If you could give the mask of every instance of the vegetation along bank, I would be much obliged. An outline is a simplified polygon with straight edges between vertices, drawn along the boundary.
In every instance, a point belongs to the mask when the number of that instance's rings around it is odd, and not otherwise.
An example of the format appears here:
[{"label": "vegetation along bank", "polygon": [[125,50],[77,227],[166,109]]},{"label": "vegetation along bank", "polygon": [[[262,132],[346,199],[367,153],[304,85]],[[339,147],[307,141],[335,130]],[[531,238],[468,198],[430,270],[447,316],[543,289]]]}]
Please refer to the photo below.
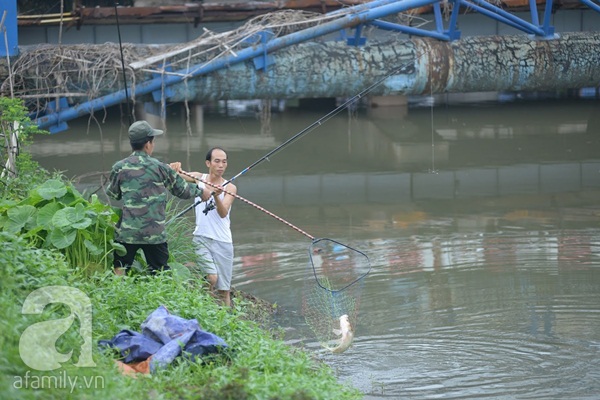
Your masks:
[{"label": "vegetation along bank", "polygon": [[[191,238],[177,236],[173,232],[192,231],[184,219],[169,225],[172,270],[153,276],[143,273],[143,259],[136,274],[122,277],[112,274],[111,252],[119,247],[113,241],[114,225],[118,218],[117,211],[94,196],[78,192],[73,185],[59,173],[47,171],[31,159],[25,148],[40,132],[31,123],[20,100],[0,98],[0,121],[2,174],[0,180],[0,305],[0,345],[2,349],[0,395],[2,399],[42,398],[189,399],[353,399],[362,397],[358,390],[338,382],[332,369],[314,358],[306,351],[286,345],[277,330],[269,329],[263,322],[269,307],[247,295],[234,293],[234,310],[219,306],[209,293],[195,270],[188,268],[195,259]],[[166,367],[152,374],[129,376],[122,373],[115,362],[119,355],[115,352],[98,350],[97,341],[109,339],[123,329],[138,331],[148,315],[161,305],[180,318],[197,320],[202,329],[217,335],[227,343],[226,349],[194,361],[179,357]],[[33,295],[39,288],[59,287],[62,293],[72,294],[59,301],[43,300],[45,306],[38,310],[27,308]],[[18,150],[11,144],[16,120],[20,124]],[[39,368],[54,358],[61,361],[58,369]],[[50,334],[60,325],[60,334],[54,340]],[[174,216],[178,208],[173,201],[169,210]],[[86,309],[91,310],[91,318],[87,318]],[[40,348],[39,352],[32,352],[31,347]]]}]

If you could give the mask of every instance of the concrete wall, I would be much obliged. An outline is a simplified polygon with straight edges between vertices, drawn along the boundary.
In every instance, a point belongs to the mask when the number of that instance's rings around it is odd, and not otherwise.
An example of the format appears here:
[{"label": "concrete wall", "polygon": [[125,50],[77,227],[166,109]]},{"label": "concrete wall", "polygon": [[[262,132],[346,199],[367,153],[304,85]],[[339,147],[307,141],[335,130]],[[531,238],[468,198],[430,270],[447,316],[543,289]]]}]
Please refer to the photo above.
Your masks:
[{"label": "concrete wall", "polygon": [[560,193],[577,192],[600,188],[599,163],[594,161],[550,164],[533,164],[487,168],[460,169],[455,171],[440,171],[436,173],[393,173],[376,175],[360,173],[295,176],[244,177],[244,196],[259,204],[266,205],[329,204],[334,205],[370,202],[377,203],[404,203],[421,200],[448,199],[463,199],[515,195],[546,195]]}]

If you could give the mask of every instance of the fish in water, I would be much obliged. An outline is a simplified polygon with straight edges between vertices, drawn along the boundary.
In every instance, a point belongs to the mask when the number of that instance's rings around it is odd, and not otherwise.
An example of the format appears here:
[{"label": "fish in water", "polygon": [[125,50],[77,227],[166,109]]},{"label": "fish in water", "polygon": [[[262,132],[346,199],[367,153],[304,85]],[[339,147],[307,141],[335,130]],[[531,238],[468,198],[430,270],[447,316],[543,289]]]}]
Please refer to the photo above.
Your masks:
[{"label": "fish in water", "polygon": [[347,313],[339,317],[340,325],[340,329],[334,329],[333,331],[336,335],[341,336],[338,340],[338,344],[334,347],[324,346],[333,353],[341,353],[348,349],[351,345],[354,338],[354,334]]}]

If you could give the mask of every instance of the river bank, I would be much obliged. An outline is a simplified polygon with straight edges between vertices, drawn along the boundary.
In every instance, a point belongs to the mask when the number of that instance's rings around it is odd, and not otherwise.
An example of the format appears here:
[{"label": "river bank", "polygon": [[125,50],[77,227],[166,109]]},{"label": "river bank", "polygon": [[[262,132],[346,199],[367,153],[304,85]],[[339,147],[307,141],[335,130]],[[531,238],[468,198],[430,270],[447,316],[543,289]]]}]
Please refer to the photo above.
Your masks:
[{"label": "river bank", "polygon": [[[195,271],[184,266],[197,257],[190,249],[191,241],[180,235],[184,219],[169,225],[170,270],[154,276],[136,270],[132,275],[118,276],[113,273],[111,265],[115,211],[96,197],[79,193],[72,184],[58,173],[51,173],[29,158],[27,151],[22,149],[14,176],[4,177],[0,200],[0,238],[3,248],[0,257],[0,333],[3,355],[0,365],[0,399],[43,399],[114,398],[240,399],[245,398],[268,399],[353,399],[362,397],[358,390],[338,382],[332,369],[315,361],[308,352],[288,346],[264,326],[273,307],[251,295],[235,291],[234,308],[220,306],[206,289]],[[147,317],[161,306],[177,317],[197,321],[202,330],[218,336],[227,346],[218,346],[218,352],[204,355],[192,361],[180,356],[150,374],[133,377],[123,375],[114,361],[125,355],[99,350],[98,341],[110,339],[123,330],[139,331]],[[24,112],[20,113],[18,103],[1,102],[0,118],[25,121]],[[5,135],[9,125],[4,119],[0,125]]]}]

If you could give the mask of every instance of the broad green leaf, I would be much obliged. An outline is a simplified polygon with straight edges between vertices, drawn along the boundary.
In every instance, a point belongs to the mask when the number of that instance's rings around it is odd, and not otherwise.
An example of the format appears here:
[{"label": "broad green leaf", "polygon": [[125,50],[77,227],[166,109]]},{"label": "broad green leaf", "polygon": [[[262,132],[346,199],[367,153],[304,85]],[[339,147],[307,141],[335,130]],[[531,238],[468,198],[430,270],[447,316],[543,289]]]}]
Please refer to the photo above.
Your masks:
[{"label": "broad green leaf", "polygon": [[147,270],[146,269],[141,263],[139,260],[134,260],[131,266],[131,268],[139,273],[143,273]]},{"label": "broad green leaf", "polygon": [[111,240],[110,243],[113,249],[118,255],[123,256],[127,253],[127,251],[125,247],[120,243],[114,242],[116,241]]},{"label": "broad green leaf", "polygon": [[94,211],[99,214],[105,211],[110,207],[104,204],[99,201],[96,195],[95,194],[92,198],[88,207],[89,209]]},{"label": "broad green leaf", "polygon": [[13,232],[17,232],[28,224],[32,219],[33,221],[37,210],[34,206],[28,205],[22,205],[10,209],[6,212],[9,220],[6,226],[11,226],[10,231]]},{"label": "broad green leaf", "polygon": [[59,180],[55,179],[51,179],[38,186],[36,190],[39,195],[43,198],[47,200],[51,200],[55,198],[60,198],[64,196],[67,192],[67,188],[65,184]]},{"label": "broad green leaf", "polygon": [[170,267],[174,272],[174,277],[179,281],[187,281],[193,278],[190,271],[187,267],[182,264],[177,262],[172,261],[168,263]]},{"label": "broad green leaf", "polygon": [[37,224],[47,230],[52,230],[52,219],[57,211],[59,211],[63,207],[60,203],[52,202],[47,204],[38,210],[37,220]]},{"label": "broad green leaf", "polygon": [[0,213],[2,213],[8,209],[12,208],[13,207],[17,204],[16,201],[7,199],[3,200],[0,200]]},{"label": "broad green leaf", "polygon": [[88,227],[92,224],[92,220],[91,219],[86,217],[86,218],[72,224],[71,226],[76,229],[84,229]]},{"label": "broad green leaf", "polygon": [[113,211],[117,216],[117,222],[120,217],[121,217],[122,213],[122,209],[118,207],[112,206],[111,207]]},{"label": "broad green leaf", "polygon": [[85,212],[85,216],[92,220],[94,222],[98,220],[98,213],[89,208],[86,208]]},{"label": "broad green leaf", "polygon": [[75,240],[77,231],[75,229],[71,229],[64,231],[58,228],[54,228],[50,233],[47,239],[51,244],[53,246],[58,249],[62,249],[66,248],[72,244]]},{"label": "broad green leaf", "polygon": [[68,191],[65,195],[58,199],[58,201],[65,205],[70,206],[75,206],[81,199],[76,196],[70,191]]},{"label": "broad green leaf", "polygon": [[[71,191],[76,197],[84,199],[81,193],[73,186],[70,186],[70,189]],[[86,201],[87,203],[87,200]]]},{"label": "broad green leaf", "polygon": [[118,214],[114,212],[111,210],[112,211],[108,211],[103,215],[107,215],[107,220],[114,225],[116,225],[118,222],[120,218],[120,214]]},{"label": "broad green leaf", "polygon": [[82,204],[78,204],[74,207],[66,207],[62,209],[57,211],[54,215],[52,219],[52,224],[58,228],[62,228],[69,227],[77,229],[83,229],[87,227],[91,224],[91,220],[85,217],[85,209]]},{"label": "broad green leaf", "polygon": [[19,205],[26,205],[39,206],[40,203],[48,201],[49,200],[44,199],[37,191],[35,188],[34,190],[30,191],[29,195],[21,201],[20,200]]},{"label": "broad green leaf", "polygon": [[74,207],[64,207],[55,213],[52,219],[52,225],[58,228],[70,227],[73,219],[77,221],[76,210]]},{"label": "broad green leaf", "polygon": [[85,247],[87,248],[91,255],[99,255],[102,253],[102,249],[100,248],[90,241],[86,239],[84,242]]}]

